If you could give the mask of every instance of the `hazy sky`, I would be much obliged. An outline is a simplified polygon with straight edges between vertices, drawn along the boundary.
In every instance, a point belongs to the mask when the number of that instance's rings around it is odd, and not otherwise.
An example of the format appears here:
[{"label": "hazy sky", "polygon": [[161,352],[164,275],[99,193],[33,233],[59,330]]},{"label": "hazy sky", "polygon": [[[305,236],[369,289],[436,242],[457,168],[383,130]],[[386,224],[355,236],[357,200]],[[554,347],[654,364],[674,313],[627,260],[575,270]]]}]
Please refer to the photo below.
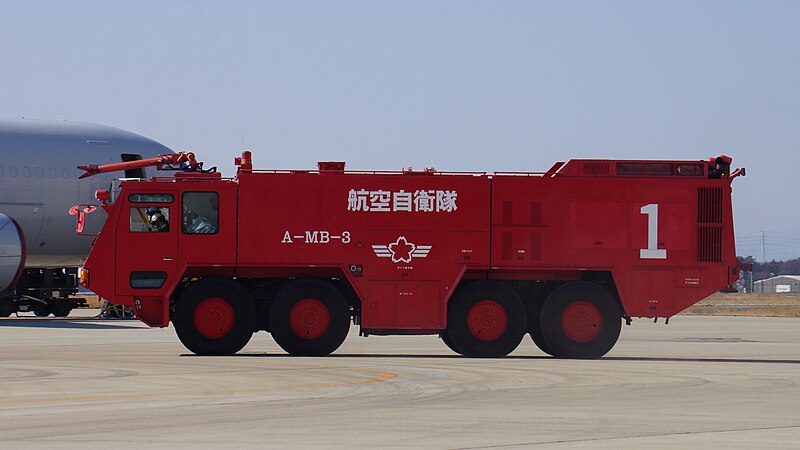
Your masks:
[{"label": "hazy sky", "polygon": [[796,177],[800,163],[800,1],[546,2],[391,1],[249,2],[148,1],[47,2],[6,0],[0,3],[0,116],[79,120],[111,125],[148,136],[176,150],[193,150],[207,166],[218,165],[226,175],[233,175],[232,159],[245,145],[258,168],[313,168],[318,160],[345,160],[351,169],[397,169],[408,166],[471,171],[521,170],[544,171],[555,161],[573,157],[665,159],[703,159],[723,153],[733,156],[735,166],[747,166],[748,176],[734,181],[735,216],[739,254],[761,256],[761,231],[765,231],[767,259],[800,257],[800,194]]}]

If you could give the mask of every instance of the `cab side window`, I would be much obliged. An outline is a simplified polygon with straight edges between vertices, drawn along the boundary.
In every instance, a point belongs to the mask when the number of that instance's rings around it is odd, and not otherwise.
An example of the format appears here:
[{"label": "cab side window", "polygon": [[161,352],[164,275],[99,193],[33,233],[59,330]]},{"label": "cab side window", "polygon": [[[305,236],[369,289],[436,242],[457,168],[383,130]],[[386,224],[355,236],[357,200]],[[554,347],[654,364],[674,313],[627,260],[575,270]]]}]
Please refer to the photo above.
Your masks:
[{"label": "cab side window", "polygon": [[128,195],[128,201],[133,204],[139,204],[130,208],[130,232],[168,232],[170,228],[170,206],[153,205],[152,202],[167,203],[171,203],[175,200],[173,194],[165,193],[136,193]]},{"label": "cab side window", "polygon": [[170,208],[166,206],[147,206],[143,205],[130,208],[130,232],[168,232],[170,225]]},{"label": "cab side window", "polygon": [[214,192],[187,192],[183,194],[182,221],[182,231],[186,234],[217,234],[219,223],[219,195]]}]

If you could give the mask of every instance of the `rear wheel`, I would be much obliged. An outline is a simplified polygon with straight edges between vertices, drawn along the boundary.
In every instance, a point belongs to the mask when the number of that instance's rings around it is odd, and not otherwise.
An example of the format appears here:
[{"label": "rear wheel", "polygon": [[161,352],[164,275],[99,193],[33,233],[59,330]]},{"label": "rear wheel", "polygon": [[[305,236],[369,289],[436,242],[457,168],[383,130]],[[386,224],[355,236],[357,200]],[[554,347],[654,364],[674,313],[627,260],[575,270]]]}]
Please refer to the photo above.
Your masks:
[{"label": "rear wheel", "polygon": [[542,304],[528,304],[528,332],[534,343],[540,350],[549,355],[554,356],[554,352],[550,346],[546,342],[542,333],[541,320],[541,316]]},{"label": "rear wheel", "polygon": [[49,307],[45,307],[44,309],[35,310],[34,313],[37,317],[47,317],[51,314],[50,313]]},{"label": "rear wheel", "polygon": [[552,351],[554,356],[566,358],[578,358],[585,359],[598,358],[606,354],[617,342],[621,328],[622,313],[618,302],[608,291],[596,284],[588,282],[571,282],[559,287],[550,294],[542,307],[540,323],[543,337],[546,344]]},{"label": "rear wheel", "polygon": [[440,333],[440,337],[447,347],[456,353],[461,354],[463,355],[462,351],[457,347],[455,345],[449,335],[446,329],[442,333]]},{"label": "rear wheel", "polygon": [[255,305],[245,290],[238,284],[229,280],[207,279],[190,286],[179,298],[173,319],[178,337],[187,349],[198,355],[232,355],[242,349],[249,341],[255,329],[256,314]]},{"label": "rear wheel", "polygon": [[269,317],[270,328],[274,339],[287,353],[297,356],[322,356],[327,355],[338,349],[346,337],[349,330],[350,313],[348,304],[340,291],[328,281],[314,279],[299,279],[291,282],[281,289],[273,301]]},{"label": "rear wheel", "polygon": [[466,356],[475,357],[502,357],[513,351],[519,344],[526,330],[526,312],[523,304],[517,293],[504,284],[494,281],[477,281],[467,285],[454,295],[448,306],[448,324],[446,332],[454,350]]}]

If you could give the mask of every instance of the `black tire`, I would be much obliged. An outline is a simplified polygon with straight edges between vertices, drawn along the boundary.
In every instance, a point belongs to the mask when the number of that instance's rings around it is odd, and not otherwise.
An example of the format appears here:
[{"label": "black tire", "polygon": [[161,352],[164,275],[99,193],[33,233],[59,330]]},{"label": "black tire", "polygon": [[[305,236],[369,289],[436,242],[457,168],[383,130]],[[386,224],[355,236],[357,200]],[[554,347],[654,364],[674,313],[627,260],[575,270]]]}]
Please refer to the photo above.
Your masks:
[{"label": "black tire", "polygon": [[565,284],[553,291],[547,298],[542,308],[540,322],[543,337],[547,346],[553,351],[553,355],[561,358],[592,359],[601,357],[611,350],[617,341],[621,330],[622,312],[617,299],[599,285],[589,282],[576,281]]},{"label": "black tire", "polygon": [[48,317],[50,314],[49,306],[48,308],[36,310],[34,312],[35,316],[45,318],[43,317]]},{"label": "black tire", "polygon": [[284,286],[275,297],[270,310],[269,321],[272,337],[288,353],[295,356],[326,356],[340,347],[349,332],[350,310],[347,302],[341,291],[329,282],[317,279],[297,279]]},{"label": "black tire", "polygon": [[71,313],[72,307],[70,300],[66,299],[55,300],[51,306],[52,313],[56,317],[66,317]]},{"label": "black tire", "polygon": [[462,351],[455,345],[447,332],[447,330],[444,330],[441,334],[440,332],[440,337],[447,347],[454,352],[463,355]]},{"label": "black tire", "polygon": [[10,299],[0,299],[0,317],[8,317],[16,311],[15,305],[13,303]]},{"label": "black tire", "polygon": [[553,357],[555,354],[551,347],[546,342],[542,333],[541,322],[541,315],[542,305],[539,303],[528,304],[528,332],[535,345],[543,352]]},{"label": "black tire", "polygon": [[448,323],[446,332],[450,341],[458,352],[469,357],[500,357],[505,356],[517,348],[527,329],[527,315],[522,301],[516,292],[503,283],[487,280],[471,282],[459,290],[448,303]]},{"label": "black tire", "polygon": [[177,335],[186,348],[197,355],[233,355],[247,344],[255,331],[256,315],[255,305],[245,289],[235,282],[227,279],[206,279],[192,285],[183,292],[177,302],[173,320]]}]

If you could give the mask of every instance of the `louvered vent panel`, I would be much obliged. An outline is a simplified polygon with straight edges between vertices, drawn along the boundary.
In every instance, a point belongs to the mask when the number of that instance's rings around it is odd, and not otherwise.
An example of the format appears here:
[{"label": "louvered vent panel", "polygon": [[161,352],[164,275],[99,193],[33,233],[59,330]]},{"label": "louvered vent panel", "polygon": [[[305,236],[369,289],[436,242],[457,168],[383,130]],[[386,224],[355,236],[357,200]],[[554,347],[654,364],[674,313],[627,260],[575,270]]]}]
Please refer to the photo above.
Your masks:
[{"label": "louvered vent panel", "polygon": [[541,260],[541,232],[531,232],[531,238],[530,259],[536,261]]},{"label": "louvered vent panel", "polygon": [[583,162],[583,175],[610,175],[610,164],[607,162]]},{"label": "louvered vent panel", "polygon": [[711,223],[720,224],[722,223],[722,188],[700,188],[698,191],[698,222],[707,224]]},{"label": "louvered vent panel", "polygon": [[722,192],[722,188],[700,188],[698,191],[698,207],[697,216],[698,226],[697,259],[701,262],[721,262],[723,257],[722,252],[722,246],[723,234],[722,225],[723,219]]},{"label": "louvered vent panel", "polygon": [[531,202],[531,220],[530,224],[533,226],[541,226],[542,222],[541,211],[541,202]]},{"label": "louvered vent panel", "polygon": [[698,261],[703,262],[722,262],[722,231],[721,227],[713,226],[701,226],[698,230]]},{"label": "louvered vent panel", "polygon": [[503,201],[502,206],[502,225],[513,225],[513,205],[512,201]]},{"label": "louvered vent panel", "polygon": [[501,245],[502,251],[502,260],[511,260],[512,256],[512,232],[503,232],[501,237],[502,241]]}]

